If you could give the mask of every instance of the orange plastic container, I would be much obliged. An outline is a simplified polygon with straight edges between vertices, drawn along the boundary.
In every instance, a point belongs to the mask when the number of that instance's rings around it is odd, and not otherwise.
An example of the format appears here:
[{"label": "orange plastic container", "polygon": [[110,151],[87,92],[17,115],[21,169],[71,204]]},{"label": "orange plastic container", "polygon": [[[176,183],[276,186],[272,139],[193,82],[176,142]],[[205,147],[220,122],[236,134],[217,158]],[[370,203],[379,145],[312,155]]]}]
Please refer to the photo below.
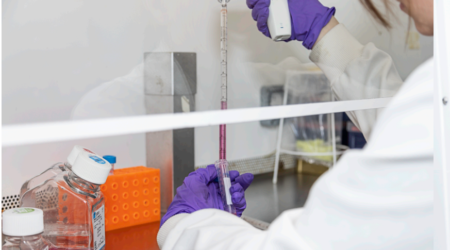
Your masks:
[{"label": "orange plastic container", "polygon": [[109,176],[105,184],[101,185],[101,190],[105,198],[105,230],[108,231],[158,221],[160,221],[160,170],[156,169],[140,166],[114,170],[114,175]]},{"label": "orange plastic container", "polygon": [[106,232],[106,250],[152,250],[159,249],[156,238],[159,230],[159,222],[152,222],[154,223],[140,225]]}]

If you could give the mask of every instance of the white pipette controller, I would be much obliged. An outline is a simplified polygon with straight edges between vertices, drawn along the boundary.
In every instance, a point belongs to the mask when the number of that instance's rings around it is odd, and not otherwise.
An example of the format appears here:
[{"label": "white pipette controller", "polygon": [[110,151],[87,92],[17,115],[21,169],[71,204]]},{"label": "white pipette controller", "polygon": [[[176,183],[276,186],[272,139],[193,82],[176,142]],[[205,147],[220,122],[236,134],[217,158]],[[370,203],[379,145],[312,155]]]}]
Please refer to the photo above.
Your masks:
[{"label": "white pipette controller", "polygon": [[282,41],[287,39],[291,37],[291,19],[288,4],[288,0],[271,0],[269,8],[269,15],[267,23],[273,41]]}]

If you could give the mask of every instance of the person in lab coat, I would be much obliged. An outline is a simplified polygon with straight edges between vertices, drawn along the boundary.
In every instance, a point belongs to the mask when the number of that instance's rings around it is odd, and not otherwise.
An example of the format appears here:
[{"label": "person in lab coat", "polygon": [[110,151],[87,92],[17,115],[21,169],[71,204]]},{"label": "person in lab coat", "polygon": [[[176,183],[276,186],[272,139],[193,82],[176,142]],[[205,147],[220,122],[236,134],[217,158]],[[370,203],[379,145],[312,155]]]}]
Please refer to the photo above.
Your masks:
[{"label": "person in lab coat", "polygon": [[[433,187],[432,182],[433,148],[433,60],[429,59],[411,73],[404,83],[399,76],[390,56],[370,43],[362,46],[333,16],[336,9],[325,7],[316,0],[293,0],[288,2],[292,20],[292,40],[302,41],[304,46],[311,50],[310,59],[320,67],[330,81],[334,92],[339,100],[361,99],[387,97],[394,92],[398,92],[383,112],[374,110],[348,112],[351,119],[360,129],[369,142],[363,150],[349,150],[332,169],[327,172],[314,184],[304,207],[286,211],[273,221],[267,231],[258,230],[236,216],[220,210],[220,205],[207,200],[217,196],[212,169],[198,170],[187,177],[184,184],[178,188],[176,197],[163,218],[157,240],[161,249],[421,249],[433,249]],[[433,35],[433,0],[399,0],[401,9],[412,17],[418,31],[424,35]],[[246,0],[260,31],[266,36],[270,36],[267,25],[269,0]],[[389,28],[389,22],[375,8],[377,0],[361,0],[379,22]],[[232,200],[245,209],[245,186],[252,182],[235,181],[233,185],[241,184],[239,190],[229,189],[239,196]]]}]

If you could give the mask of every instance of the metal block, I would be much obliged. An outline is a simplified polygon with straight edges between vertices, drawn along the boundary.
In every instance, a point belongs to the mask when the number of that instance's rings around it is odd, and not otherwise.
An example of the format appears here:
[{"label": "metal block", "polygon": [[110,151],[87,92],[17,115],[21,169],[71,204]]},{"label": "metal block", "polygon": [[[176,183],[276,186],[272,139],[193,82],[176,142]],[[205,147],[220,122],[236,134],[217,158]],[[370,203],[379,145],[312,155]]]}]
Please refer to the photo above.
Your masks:
[{"label": "metal block", "polygon": [[144,74],[144,86],[146,95],[196,95],[196,82],[197,78],[196,69],[196,53],[166,52],[151,52],[144,54],[144,63],[145,67]]},{"label": "metal block", "polygon": [[[159,53],[144,53],[144,65],[145,71],[144,75],[145,103],[147,114],[178,113],[195,111],[195,100],[197,76],[196,73],[196,53],[161,52]],[[194,151],[195,147],[194,134],[194,128],[182,129],[151,133],[146,133],[146,149],[147,167],[159,168],[161,176],[161,212],[165,213],[175,194],[176,188],[182,184],[184,179],[190,172],[194,171],[195,157]]]}]

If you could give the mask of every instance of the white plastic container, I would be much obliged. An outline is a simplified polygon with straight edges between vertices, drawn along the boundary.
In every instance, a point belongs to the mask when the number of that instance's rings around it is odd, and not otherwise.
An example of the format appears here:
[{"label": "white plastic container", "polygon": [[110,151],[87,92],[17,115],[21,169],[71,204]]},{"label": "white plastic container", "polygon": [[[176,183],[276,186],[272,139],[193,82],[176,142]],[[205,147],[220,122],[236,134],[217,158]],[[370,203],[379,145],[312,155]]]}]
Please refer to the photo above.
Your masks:
[{"label": "white plastic container", "polygon": [[269,15],[267,23],[273,41],[282,41],[287,39],[291,37],[291,20],[290,13],[288,5],[288,0],[271,0],[269,8]]},{"label": "white plastic container", "polygon": [[21,206],[26,207],[34,207],[42,209],[44,213],[44,231],[43,236],[54,248],[69,248],[84,249],[88,248],[96,250],[102,249],[105,245],[105,223],[104,216],[105,212],[104,199],[103,195],[100,190],[100,185],[105,182],[112,166],[103,158],[95,154],[83,150],[80,151],[73,164],[70,171],[66,171],[59,174],[48,180],[42,184],[26,192],[22,198]]},{"label": "white plastic container", "polygon": [[46,241],[41,237],[44,229],[43,211],[35,208],[16,208],[7,210],[3,214],[3,232],[5,241],[2,246],[2,250],[48,250],[49,246]]},{"label": "white plastic container", "polygon": [[80,152],[83,151],[94,153],[92,151],[86,148],[76,145],[72,150],[69,155],[66,162],[60,162],[56,163],[46,170],[40,174],[30,179],[23,184],[20,191],[20,198],[29,190],[43,183],[47,180],[63,172],[70,170],[75,160]]}]

